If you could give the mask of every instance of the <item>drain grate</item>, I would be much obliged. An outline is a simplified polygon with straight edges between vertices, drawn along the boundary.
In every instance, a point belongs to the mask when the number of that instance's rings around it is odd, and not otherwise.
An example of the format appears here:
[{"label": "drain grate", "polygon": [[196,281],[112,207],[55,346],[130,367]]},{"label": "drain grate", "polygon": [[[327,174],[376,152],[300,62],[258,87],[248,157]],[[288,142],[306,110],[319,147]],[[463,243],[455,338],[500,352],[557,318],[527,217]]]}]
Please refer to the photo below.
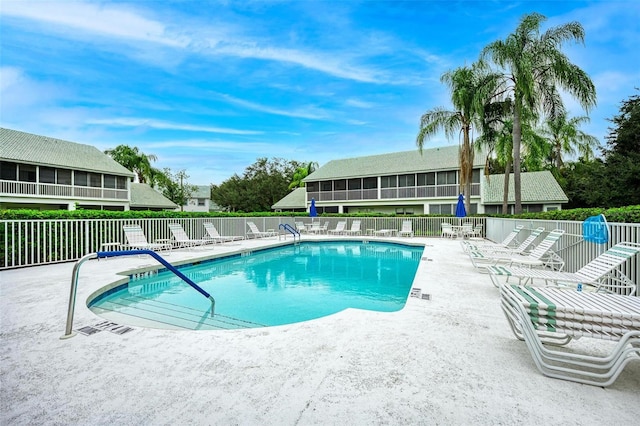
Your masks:
[{"label": "drain grate", "polygon": [[105,330],[109,331],[115,334],[122,335],[134,330],[134,328],[126,326],[120,325],[116,323],[109,321],[103,321],[99,323],[91,326],[85,326],[76,330],[84,335],[90,336],[99,332]]},{"label": "drain grate", "polygon": [[102,329],[91,326],[85,326],[78,329],[76,330],[80,333],[87,336],[95,334],[101,331],[102,331]]}]

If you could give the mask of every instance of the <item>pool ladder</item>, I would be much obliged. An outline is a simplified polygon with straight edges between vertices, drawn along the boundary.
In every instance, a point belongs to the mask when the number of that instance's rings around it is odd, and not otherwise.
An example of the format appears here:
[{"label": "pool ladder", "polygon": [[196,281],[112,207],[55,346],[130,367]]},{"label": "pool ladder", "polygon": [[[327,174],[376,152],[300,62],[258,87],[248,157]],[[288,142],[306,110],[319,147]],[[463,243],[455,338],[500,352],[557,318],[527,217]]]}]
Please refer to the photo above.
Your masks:
[{"label": "pool ladder", "polygon": [[77,261],[73,269],[72,276],[65,334],[59,338],[66,339],[75,336],[72,330],[76,296],[77,290],[79,270],[81,265],[87,260],[98,258],[102,258],[122,256],[139,255],[150,255],[169,270],[211,301],[211,316],[214,316],[215,303],[215,299],[208,293],[163,258],[157,253],[151,250],[128,250],[126,251],[106,251],[87,254]]},{"label": "pool ladder", "polygon": [[299,231],[290,225],[286,223],[279,225],[279,229],[283,229],[287,232],[291,233],[293,235],[294,243],[295,245],[295,240],[297,234],[298,237],[298,241],[299,243],[301,239],[301,235]]}]

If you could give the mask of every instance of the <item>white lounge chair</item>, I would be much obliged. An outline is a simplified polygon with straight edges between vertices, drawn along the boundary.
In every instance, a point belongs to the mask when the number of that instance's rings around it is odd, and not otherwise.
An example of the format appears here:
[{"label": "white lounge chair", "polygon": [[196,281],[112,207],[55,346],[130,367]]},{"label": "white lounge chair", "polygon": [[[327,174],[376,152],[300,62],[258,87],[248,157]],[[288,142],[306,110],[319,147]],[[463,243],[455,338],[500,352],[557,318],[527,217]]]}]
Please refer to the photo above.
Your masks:
[{"label": "white lounge chair", "polygon": [[328,233],[334,235],[340,235],[344,234],[346,225],[346,221],[339,221],[336,226],[336,228],[332,230],[328,230]]},{"label": "white lounge chair", "polygon": [[207,238],[214,242],[219,243],[230,242],[232,241],[243,240],[246,238],[243,236],[224,236],[220,235],[214,224],[206,221],[203,225],[207,234]]},{"label": "white lounge chair", "polygon": [[468,251],[470,249],[474,249],[481,250],[485,248],[492,248],[496,249],[503,248],[509,248],[515,246],[518,242],[517,237],[524,227],[523,225],[518,225],[508,234],[502,242],[496,243],[495,242],[482,240],[483,241],[472,241],[466,240],[460,241],[464,251]]},{"label": "white lounge chair", "polygon": [[149,243],[142,229],[139,225],[124,225],[123,229],[127,243],[126,242],[125,248],[134,249],[143,249],[156,251],[157,250],[171,250],[173,246],[171,243],[159,242]]},{"label": "white lounge chair", "polygon": [[212,242],[211,240],[203,239],[191,239],[188,235],[184,230],[181,224],[177,223],[169,224],[169,228],[177,247],[181,247],[190,248],[198,246],[202,246]]},{"label": "white lounge chair", "polygon": [[500,263],[495,261],[495,257],[502,258],[518,255],[523,255],[528,253],[534,242],[545,230],[542,226],[532,231],[530,235],[521,243],[516,248],[501,248],[491,247],[485,248],[483,247],[479,249],[469,246],[467,253],[474,267],[485,267],[489,264]]},{"label": "white lounge chair", "polygon": [[412,229],[412,221],[410,220],[406,220],[402,222],[402,227],[400,231],[398,231],[398,236],[404,236],[413,237],[414,233]]},{"label": "white lounge chair", "polygon": [[298,221],[295,222],[295,223],[297,231],[300,233],[304,233],[308,231],[308,230],[304,222]]},{"label": "white lounge chair", "polygon": [[345,228],[344,233],[344,234],[349,235],[361,235],[361,221],[359,220],[354,220],[352,223],[351,228],[347,230]]},{"label": "white lounge chair", "polygon": [[623,274],[618,267],[635,256],[640,252],[640,243],[623,242],[615,245],[589,262],[577,271],[573,273],[541,269],[536,269],[498,265],[486,267],[494,284],[499,287],[499,277],[506,277],[507,280],[513,277],[518,279],[520,285],[533,285],[540,284],[558,286],[585,286],[584,290],[588,290],[586,286],[597,292],[613,292],[618,294],[633,295],[636,290],[636,284]]},{"label": "white lounge chair", "polygon": [[248,238],[252,237],[255,238],[274,237],[278,235],[276,231],[274,229],[270,229],[266,231],[260,231],[253,221],[248,221],[247,224],[250,230],[246,233]]},{"label": "white lounge chair", "polygon": [[550,249],[558,241],[565,231],[560,229],[554,229],[530,252],[526,254],[515,254],[507,252],[497,252],[484,254],[480,252],[469,251],[469,256],[475,268],[481,268],[486,271],[487,266],[507,263],[508,265],[518,264],[530,267],[540,267],[545,266],[557,270],[561,270],[564,266],[565,261]]},{"label": "white lounge chair", "polygon": [[[512,330],[518,339],[524,340],[536,366],[543,375],[554,378],[603,387],[612,384],[630,361],[640,361],[640,298],[611,294],[578,292],[554,287],[538,288],[510,285],[501,285],[501,306]],[[582,349],[575,351],[567,345],[572,338],[586,337],[617,342],[614,346],[607,345],[601,353],[590,355]],[[562,350],[555,350],[543,343],[566,345]]]}]

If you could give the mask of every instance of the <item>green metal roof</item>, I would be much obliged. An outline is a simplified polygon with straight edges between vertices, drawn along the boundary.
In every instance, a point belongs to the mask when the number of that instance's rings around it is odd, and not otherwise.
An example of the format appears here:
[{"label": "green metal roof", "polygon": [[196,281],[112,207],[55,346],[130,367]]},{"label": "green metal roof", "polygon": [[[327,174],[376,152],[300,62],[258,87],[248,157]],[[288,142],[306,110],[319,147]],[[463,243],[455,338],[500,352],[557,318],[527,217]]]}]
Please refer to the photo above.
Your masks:
[{"label": "green metal roof", "polygon": [[132,177],[133,173],[93,146],[71,142],[45,136],[41,136],[0,127],[0,159],[15,162],[95,172]]},{"label": "green metal roof", "polygon": [[[313,181],[348,178],[377,176],[395,174],[400,174],[459,169],[459,145],[427,149],[423,149],[422,156],[418,150],[407,151],[368,156],[334,160],[327,163],[305,178],[304,181]],[[476,153],[474,157],[474,168],[484,167],[486,154]]]},{"label": "green metal roof", "polygon": [[[564,203],[568,202],[568,198],[550,171],[540,171],[534,172],[521,173],[521,191],[523,203],[539,203],[543,202],[547,203],[552,202]],[[482,204],[501,204],[503,200],[504,184],[505,174],[494,175],[484,176],[485,181],[483,185]],[[514,184],[514,177],[511,173],[509,176],[509,203],[515,203]]]},{"label": "green metal roof", "polygon": [[289,193],[270,208],[274,209],[299,209],[306,208],[306,189],[302,187],[303,188],[297,188]]},{"label": "green metal roof", "polygon": [[160,193],[147,184],[139,183],[130,183],[130,206],[136,208],[153,208],[174,209],[178,207],[177,205],[165,197]]}]

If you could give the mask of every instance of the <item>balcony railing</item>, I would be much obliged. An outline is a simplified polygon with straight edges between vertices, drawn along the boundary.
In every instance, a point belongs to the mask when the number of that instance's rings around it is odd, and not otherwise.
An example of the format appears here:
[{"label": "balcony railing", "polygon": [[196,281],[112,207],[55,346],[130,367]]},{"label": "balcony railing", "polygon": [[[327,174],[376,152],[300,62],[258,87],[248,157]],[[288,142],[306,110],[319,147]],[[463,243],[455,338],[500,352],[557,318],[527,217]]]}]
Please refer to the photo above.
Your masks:
[{"label": "balcony railing", "polygon": [[128,200],[128,190],[120,189],[89,187],[41,183],[0,180],[0,195],[8,195],[20,197],[39,197],[72,198],[97,199],[106,200]]},{"label": "balcony railing", "polygon": [[[455,184],[453,185],[422,186],[391,188],[382,188],[380,191],[380,198],[378,198],[378,189],[341,190],[333,191],[307,192],[307,202],[313,198],[317,201],[345,201],[358,200],[399,199],[422,198],[449,197],[457,197],[459,193],[459,185]],[[473,184],[471,188],[471,196],[480,196],[480,184]]]}]

